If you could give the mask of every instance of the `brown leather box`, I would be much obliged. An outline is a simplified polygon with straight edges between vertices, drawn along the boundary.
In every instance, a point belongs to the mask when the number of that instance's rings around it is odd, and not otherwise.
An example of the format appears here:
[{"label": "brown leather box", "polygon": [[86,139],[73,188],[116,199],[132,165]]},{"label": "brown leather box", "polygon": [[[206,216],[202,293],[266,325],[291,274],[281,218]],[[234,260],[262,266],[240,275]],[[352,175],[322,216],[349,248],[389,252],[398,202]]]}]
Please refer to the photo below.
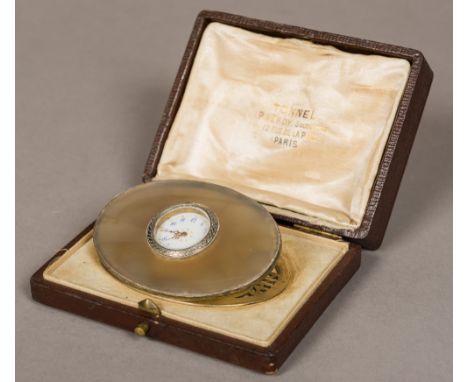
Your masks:
[{"label": "brown leather box", "polygon": [[92,240],[93,223],[80,233],[31,277],[32,298],[42,303],[132,331],[265,373],[276,372],[301,339],[360,265],[361,248],[377,249],[381,244],[428,94],[433,75],[422,54],[416,50],[218,12],[202,11],[197,18],[144,170],[143,182],[177,178],[206,180],[236,189],[261,202],[274,216],[281,228],[284,256],[291,261],[291,281],[283,292],[270,300],[256,304],[233,306],[192,305],[134,290],[111,277],[98,262]]}]

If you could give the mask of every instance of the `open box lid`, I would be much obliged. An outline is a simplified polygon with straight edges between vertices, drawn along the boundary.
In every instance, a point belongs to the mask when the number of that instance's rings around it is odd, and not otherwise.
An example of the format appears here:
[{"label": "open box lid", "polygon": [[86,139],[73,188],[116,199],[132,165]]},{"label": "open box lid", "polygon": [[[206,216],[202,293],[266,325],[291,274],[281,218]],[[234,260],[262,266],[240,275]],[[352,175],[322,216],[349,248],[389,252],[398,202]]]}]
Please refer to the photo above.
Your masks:
[{"label": "open box lid", "polygon": [[381,244],[432,80],[432,72],[420,52],[410,49],[217,12],[203,11],[198,16],[151,150],[144,173],[144,181],[175,178],[204,180],[234,188],[261,202],[280,221],[326,232],[360,244],[365,248],[374,249]]}]

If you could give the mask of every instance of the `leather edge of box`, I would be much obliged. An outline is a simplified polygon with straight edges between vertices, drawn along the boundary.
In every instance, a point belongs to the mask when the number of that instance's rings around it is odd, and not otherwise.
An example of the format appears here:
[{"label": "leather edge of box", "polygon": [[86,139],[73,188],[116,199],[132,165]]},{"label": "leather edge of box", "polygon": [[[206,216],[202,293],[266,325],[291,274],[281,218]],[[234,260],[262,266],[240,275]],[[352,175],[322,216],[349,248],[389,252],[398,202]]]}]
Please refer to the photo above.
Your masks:
[{"label": "leather edge of box", "polygon": [[[399,130],[394,136],[390,136],[389,140],[395,139],[397,142],[391,142],[387,143],[387,148],[391,146],[391,153],[384,153],[384,155],[391,155],[393,159],[387,160],[383,165],[381,162],[381,170],[384,175],[381,181],[377,176],[375,183],[381,182],[385,183],[378,186],[374,185],[373,190],[378,189],[379,201],[374,204],[373,222],[365,238],[356,240],[361,246],[369,250],[374,250],[379,248],[383,240],[403,177],[410,154],[422,116],[433,78],[433,73],[423,55],[419,51],[415,55],[415,61],[412,65],[417,65],[418,71],[414,76],[414,83],[410,85],[413,89],[410,99],[401,101],[404,103],[405,116],[400,126],[396,125]],[[411,109],[411,113],[406,112]],[[412,81],[411,77],[408,81]]]}]

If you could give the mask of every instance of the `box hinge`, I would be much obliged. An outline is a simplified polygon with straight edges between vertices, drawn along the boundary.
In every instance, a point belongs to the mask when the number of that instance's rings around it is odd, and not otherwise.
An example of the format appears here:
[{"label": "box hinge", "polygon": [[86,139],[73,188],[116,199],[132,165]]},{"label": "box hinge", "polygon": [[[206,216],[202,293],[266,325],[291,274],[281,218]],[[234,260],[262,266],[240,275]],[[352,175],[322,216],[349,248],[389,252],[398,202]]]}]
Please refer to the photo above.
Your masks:
[{"label": "box hinge", "polygon": [[343,239],[341,236],[327,232],[321,230],[316,228],[309,227],[299,224],[293,224],[293,227],[306,232],[310,233],[327,238],[338,241],[343,241]]}]

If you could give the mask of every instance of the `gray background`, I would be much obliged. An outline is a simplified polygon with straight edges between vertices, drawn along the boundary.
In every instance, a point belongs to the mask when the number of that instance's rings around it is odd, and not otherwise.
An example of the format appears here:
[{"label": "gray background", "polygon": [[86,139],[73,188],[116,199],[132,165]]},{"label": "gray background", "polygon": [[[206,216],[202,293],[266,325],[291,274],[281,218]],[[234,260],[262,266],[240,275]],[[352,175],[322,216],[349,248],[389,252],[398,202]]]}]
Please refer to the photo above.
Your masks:
[{"label": "gray background", "polygon": [[364,252],[361,269],[323,315],[289,359],[275,380],[354,381],[451,381],[452,345],[452,71],[452,7],[450,1],[431,0],[305,1],[175,1],[17,0],[17,110],[16,329],[17,381],[115,381],[194,380],[207,381],[272,380],[267,377],[175,347],[144,339],[114,328],[35,303],[30,298],[29,278],[50,256],[95,218],[102,206],[115,194],[139,182],[147,154],[196,15],[200,9],[215,9],[416,48],[424,52],[435,73],[435,80],[383,246],[376,252]]}]

